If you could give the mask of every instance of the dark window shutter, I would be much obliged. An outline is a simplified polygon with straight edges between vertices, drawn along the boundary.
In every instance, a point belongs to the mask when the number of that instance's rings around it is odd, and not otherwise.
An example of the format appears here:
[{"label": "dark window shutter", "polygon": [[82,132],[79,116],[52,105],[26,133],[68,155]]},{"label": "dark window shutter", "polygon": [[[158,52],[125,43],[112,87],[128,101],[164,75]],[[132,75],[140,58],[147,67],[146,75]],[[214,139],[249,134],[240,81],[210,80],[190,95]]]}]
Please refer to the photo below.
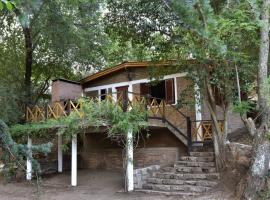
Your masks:
[{"label": "dark window shutter", "polygon": [[150,92],[149,84],[147,83],[141,83],[140,86],[140,94],[143,95],[148,95]]},{"label": "dark window shutter", "polygon": [[165,92],[166,96],[165,95],[166,99],[166,102],[171,104],[175,103],[175,99],[174,86],[174,79],[169,79],[165,80],[165,90],[166,88]]}]

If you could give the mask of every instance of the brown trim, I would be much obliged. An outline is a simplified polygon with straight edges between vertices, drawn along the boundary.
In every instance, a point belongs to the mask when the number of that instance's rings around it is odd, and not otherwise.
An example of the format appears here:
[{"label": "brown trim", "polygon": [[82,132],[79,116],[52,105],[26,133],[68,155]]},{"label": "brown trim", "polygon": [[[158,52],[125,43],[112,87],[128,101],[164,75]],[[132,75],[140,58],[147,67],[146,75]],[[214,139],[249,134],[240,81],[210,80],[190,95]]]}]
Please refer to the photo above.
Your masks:
[{"label": "brown trim", "polygon": [[123,69],[132,68],[144,67],[155,66],[162,66],[172,64],[171,62],[160,62],[156,63],[148,61],[142,62],[132,62],[128,61],[130,62],[124,62],[111,68],[107,69],[104,70],[91,75],[81,80],[81,84],[83,84],[87,82],[92,81],[99,78],[112,73],[115,72],[119,71]]}]

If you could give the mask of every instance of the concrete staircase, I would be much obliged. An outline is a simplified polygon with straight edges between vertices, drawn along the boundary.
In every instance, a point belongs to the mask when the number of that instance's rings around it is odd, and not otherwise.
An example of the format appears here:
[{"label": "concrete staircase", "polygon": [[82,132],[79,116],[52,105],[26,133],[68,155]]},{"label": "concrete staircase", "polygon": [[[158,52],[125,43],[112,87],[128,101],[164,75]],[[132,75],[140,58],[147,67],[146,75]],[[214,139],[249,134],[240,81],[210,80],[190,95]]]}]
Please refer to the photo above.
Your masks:
[{"label": "concrete staircase", "polygon": [[154,193],[166,195],[191,196],[199,195],[210,190],[212,188],[217,185],[219,177],[219,173],[217,173],[215,166],[214,158],[214,154],[212,150],[208,151],[200,151],[196,151],[190,152],[190,156],[183,156],[175,163],[173,167],[168,167],[162,168],[158,171],[153,173],[151,178],[148,178],[143,186],[143,189],[138,191],[149,193]]}]

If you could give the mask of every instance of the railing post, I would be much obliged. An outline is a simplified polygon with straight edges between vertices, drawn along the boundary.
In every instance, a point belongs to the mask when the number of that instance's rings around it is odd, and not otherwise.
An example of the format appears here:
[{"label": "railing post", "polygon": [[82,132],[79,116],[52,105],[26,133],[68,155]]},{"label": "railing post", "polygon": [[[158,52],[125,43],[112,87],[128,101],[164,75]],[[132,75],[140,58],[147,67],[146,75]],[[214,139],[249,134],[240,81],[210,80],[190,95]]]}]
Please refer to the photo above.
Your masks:
[{"label": "railing post", "polygon": [[[142,98],[145,98],[145,106],[144,104],[145,112],[149,111],[148,110],[148,96],[147,95]],[[146,120],[148,121],[148,113],[146,116]]]},{"label": "railing post", "polygon": [[162,116],[164,122],[165,120],[165,107],[166,101],[164,100],[162,100],[163,104],[162,102]]},{"label": "railing post", "polygon": [[128,107],[128,96],[127,91],[123,91],[122,94],[123,94],[122,99],[122,108],[124,112],[126,112]]},{"label": "railing post", "polygon": [[191,125],[191,121],[190,117],[185,118],[187,119],[187,131],[188,145],[188,152],[189,154],[192,150],[192,134]]},{"label": "railing post", "polygon": [[68,99],[67,104],[67,115],[69,115],[71,111],[71,102],[70,101],[72,100]]},{"label": "railing post", "polygon": [[48,119],[48,102],[46,102],[45,105],[45,119]]}]

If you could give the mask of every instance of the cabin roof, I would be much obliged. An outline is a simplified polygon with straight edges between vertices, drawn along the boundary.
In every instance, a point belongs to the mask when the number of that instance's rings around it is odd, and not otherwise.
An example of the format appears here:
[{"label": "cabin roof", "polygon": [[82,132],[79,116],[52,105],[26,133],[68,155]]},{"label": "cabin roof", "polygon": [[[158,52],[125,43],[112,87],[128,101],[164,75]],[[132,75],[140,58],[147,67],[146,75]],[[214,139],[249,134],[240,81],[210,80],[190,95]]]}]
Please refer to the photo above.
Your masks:
[{"label": "cabin roof", "polygon": [[102,77],[113,73],[116,72],[127,69],[132,68],[146,67],[153,66],[162,66],[167,65],[171,62],[160,62],[156,63],[148,61],[140,62],[131,61],[127,61],[125,62],[124,62],[115,66],[101,71],[88,76],[84,78],[80,81],[81,83],[82,84],[95,80]]}]

